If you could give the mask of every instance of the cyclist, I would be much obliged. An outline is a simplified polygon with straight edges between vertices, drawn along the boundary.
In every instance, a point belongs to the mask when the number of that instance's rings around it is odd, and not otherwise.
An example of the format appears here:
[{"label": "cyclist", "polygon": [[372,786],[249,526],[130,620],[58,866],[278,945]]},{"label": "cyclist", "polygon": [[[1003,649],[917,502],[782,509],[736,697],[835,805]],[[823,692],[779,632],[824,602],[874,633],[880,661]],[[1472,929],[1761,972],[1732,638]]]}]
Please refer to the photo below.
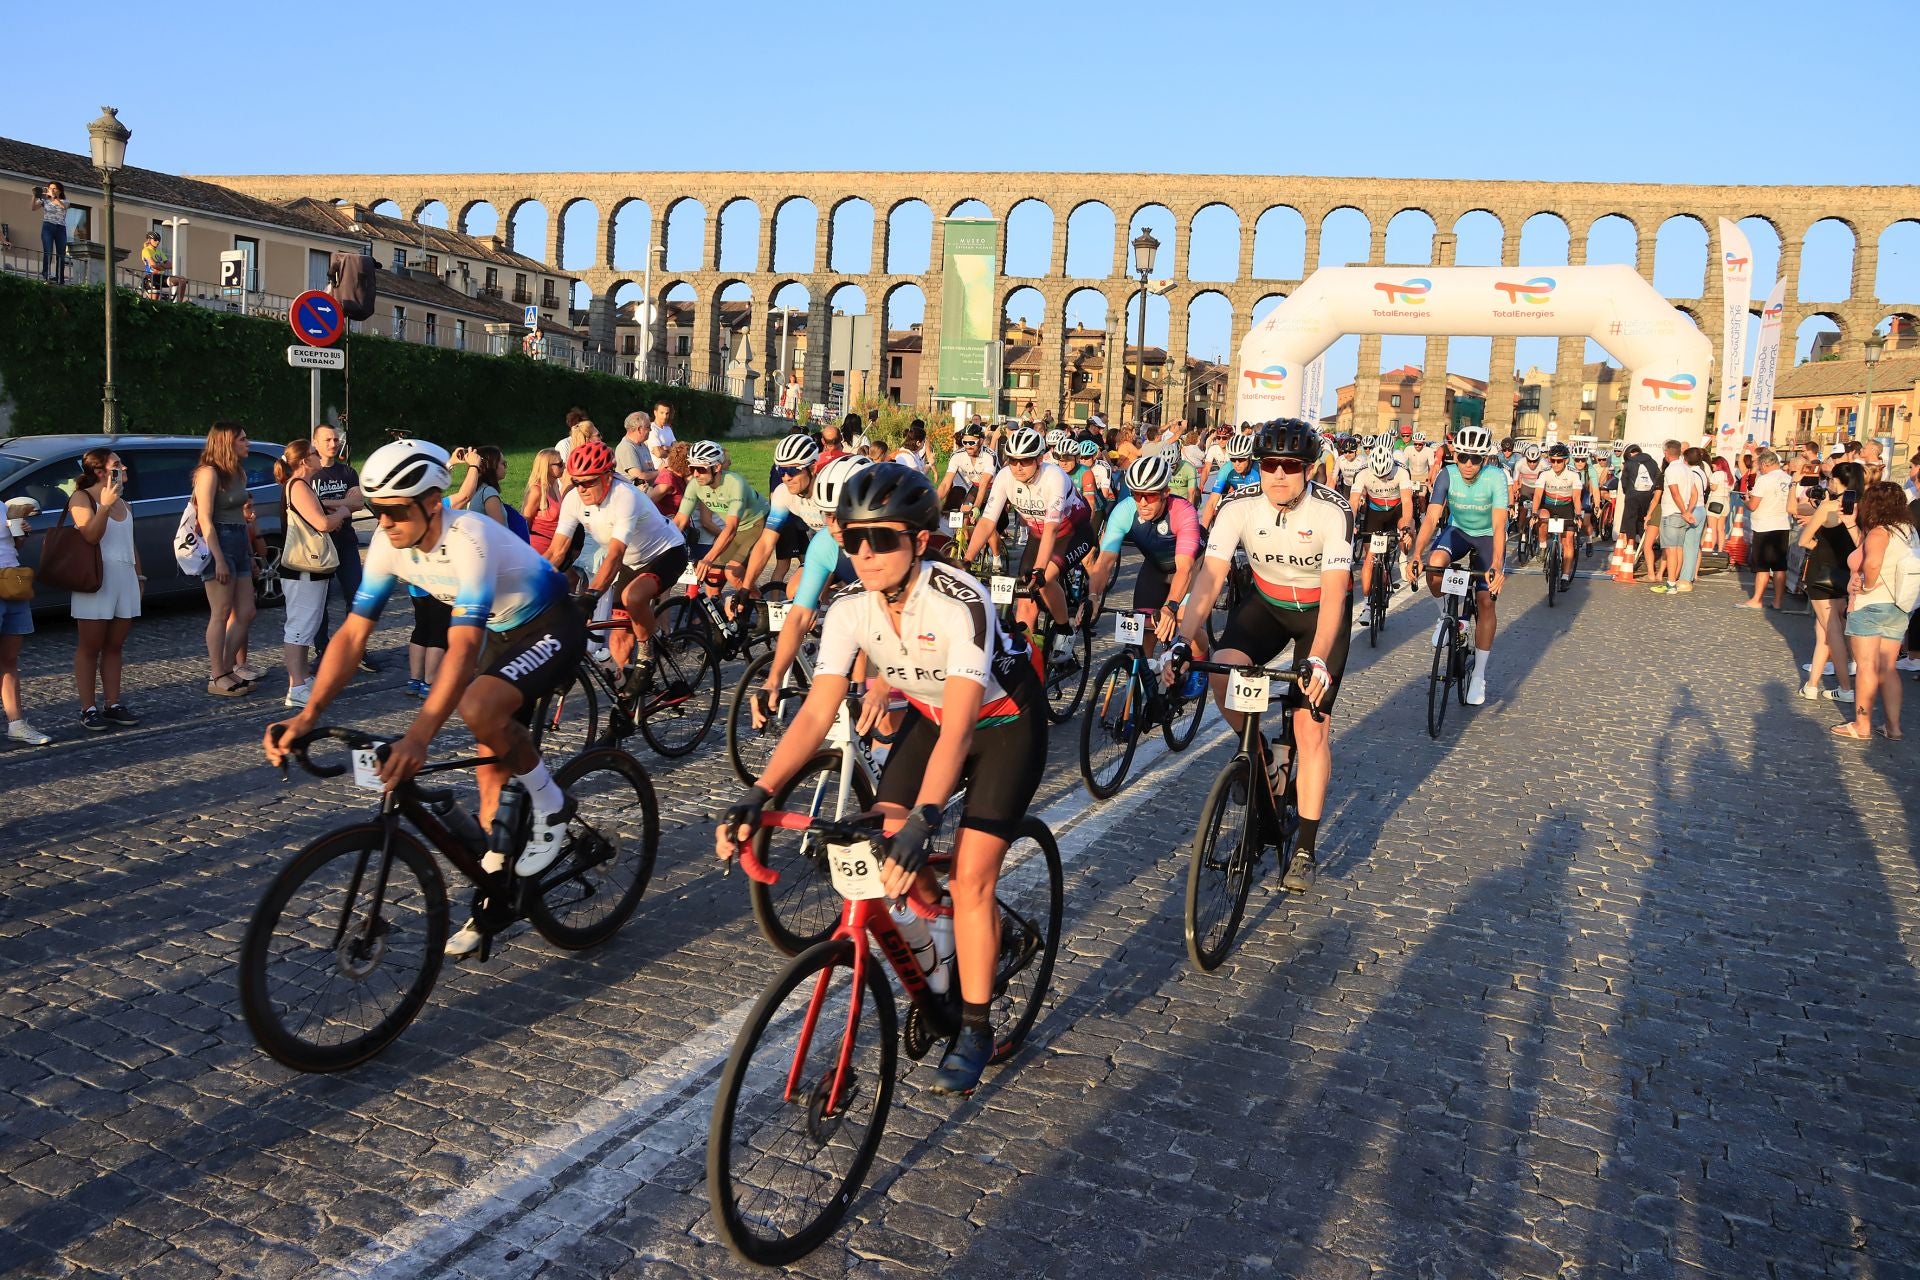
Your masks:
[{"label": "cyclist", "polygon": [[1233,436],[1227,446],[1227,463],[1216,470],[1209,485],[1201,519],[1202,526],[1211,527],[1223,503],[1230,498],[1259,486],[1262,480],[1254,458],[1255,437],[1249,433]]},{"label": "cyclist", "polygon": [[[965,511],[975,519],[985,501],[997,466],[994,457],[986,448],[984,433],[977,425],[971,424],[960,433],[957,448],[950,458],[948,471],[936,490],[944,512]],[[1000,531],[996,525],[989,538],[989,548],[996,561],[1000,554]]]},{"label": "cyclist", "polygon": [[752,700],[749,711],[756,729],[765,727],[766,709],[779,694],[783,681],[821,609],[822,598],[830,584],[850,584],[856,580],[852,565],[842,551],[839,533],[832,515],[846,480],[875,464],[871,459],[855,454],[844,454],[823,465],[813,480],[812,497],[824,518],[824,527],[813,535],[803,560],[798,582],[789,596],[789,605],[763,685],[764,697]]},{"label": "cyclist", "polygon": [[[1439,473],[1415,547],[1415,560],[1427,567],[1431,594],[1440,595],[1443,571],[1470,559],[1475,570],[1474,587],[1478,609],[1475,640],[1476,663],[1466,697],[1470,705],[1484,704],[1491,646],[1497,631],[1496,598],[1503,584],[1509,504],[1507,475],[1501,467],[1485,465],[1493,447],[1490,432],[1482,426],[1464,426],[1453,442],[1454,460]],[[1440,644],[1445,617],[1436,625],[1433,644]],[[1444,516],[1446,528],[1439,527]]]},{"label": "cyclist", "polygon": [[1375,533],[1395,533],[1405,544],[1413,527],[1413,504],[1412,483],[1406,468],[1397,460],[1387,437],[1382,436],[1369,452],[1369,469],[1360,475],[1355,493],[1359,535],[1368,541],[1360,578],[1361,608],[1359,626],[1372,625],[1370,594],[1376,559],[1369,536]]},{"label": "cyclist", "polygon": [[710,595],[716,593],[723,573],[736,586],[743,585],[743,566],[756,544],[768,513],[768,503],[742,477],[728,469],[725,451],[714,441],[702,440],[691,443],[688,454],[690,478],[673,522],[684,531],[697,514],[703,527],[716,536],[699,563],[698,572]]},{"label": "cyclist", "polygon": [[1499,449],[1498,462],[1511,478],[1520,459],[1515,452],[1515,441],[1512,436],[1501,438]]},{"label": "cyclist", "polygon": [[1066,472],[1077,465],[1077,453],[1074,449],[1074,441],[1072,436],[1066,429],[1057,428],[1047,433],[1045,439],[1048,460]]},{"label": "cyclist", "polygon": [[1424,432],[1415,431],[1410,444],[1402,453],[1402,462],[1407,468],[1414,492],[1414,514],[1417,522],[1423,515],[1430,489],[1435,456]]},{"label": "cyclist", "polygon": [[[1038,433],[1024,427],[1009,431],[1004,442],[1002,467],[997,472],[963,558],[969,563],[978,556],[992,526],[1009,506],[1028,525],[1029,535],[1017,575],[1038,583],[1048,612],[1058,627],[1069,626],[1063,576],[1067,570],[1081,563],[1094,548],[1091,512],[1059,467],[1043,459],[1044,443]],[[1031,628],[1037,619],[1037,610],[1032,600],[1021,600],[1017,616]]]},{"label": "cyclist", "polygon": [[[1307,705],[1330,712],[1338,691],[1350,643],[1352,519],[1348,506],[1330,489],[1311,482],[1308,475],[1323,449],[1314,428],[1299,419],[1282,419],[1262,425],[1253,436],[1259,460],[1260,489],[1225,504],[1209,532],[1204,562],[1185,606],[1180,634],[1189,647],[1199,647],[1203,625],[1228,575],[1236,548],[1246,551],[1255,586],[1229,620],[1212,660],[1225,664],[1270,662],[1291,642]],[[1291,799],[1300,815],[1296,851],[1281,880],[1286,890],[1305,893],[1315,879],[1317,834],[1331,772],[1329,725],[1298,705],[1292,707],[1297,795]],[[1244,717],[1224,709],[1225,677],[1215,676],[1213,686],[1229,724],[1239,728]],[[1171,682],[1177,662],[1170,664],[1163,678]]]},{"label": "cyclist", "polygon": [[1360,475],[1368,469],[1368,462],[1361,454],[1359,437],[1346,435],[1339,440],[1338,457],[1332,463],[1330,472],[1334,479],[1334,487],[1343,500],[1351,501],[1353,486]]},{"label": "cyclist", "polygon": [[[377,448],[360,470],[361,492],[378,522],[350,615],[323,656],[307,704],[295,717],[268,727],[262,743],[268,762],[280,766],[289,755],[284,742],[307,734],[356,672],[379,614],[399,583],[408,583],[452,607],[447,650],[430,690],[405,733],[392,743],[378,773],[389,788],[406,782],[420,770],[435,734],[456,709],[486,754],[500,762],[478,769],[481,826],[490,829],[507,776],[518,779],[531,800],[530,833],[514,867],[521,876],[542,872],[560,855],[574,804],[555,782],[527,730],[536,702],[574,677],[586,647],[584,625],[568,600],[565,579],[530,546],[481,512],[448,508],[442,500],[451,478],[448,454],[436,444],[402,438]],[[478,948],[482,937],[470,921],[446,942],[447,955],[462,956]],[[489,872],[505,867],[505,855],[490,851],[482,863]]]},{"label": "cyclist", "polygon": [[1546,469],[1539,444],[1529,443],[1511,473],[1513,496],[1513,515],[1517,518],[1520,512],[1532,510],[1541,476]]},{"label": "cyclist", "polygon": [[690,562],[683,534],[627,480],[614,474],[615,456],[602,442],[589,440],[574,447],[565,463],[572,486],[563,498],[546,559],[558,569],[568,556],[574,532],[582,527],[604,551],[587,589],[592,595],[608,594],[615,607],[626,610],[630,629],[609,633],[608,646],[615,661],[624,664],[630,651],[635,657],[628,678],[628,690],[643,688],[652,660],[650,638],[655,622],[650,603],[677,581]]},{"label": "cyclist", "polygon": [[1162,453],[1147,453],[1138,458],[1125,473],[1130,494],[1118,502],[1101,532],[1099,550],[1089,562],[1090,593],[1096,601],[1103,600],[1118,565],[1122,545],[1131,542],[1144,556],[1133,587],[1133,608],[1157,610],[1153,629],[1145,638],[1144,651],[1152,655],[1155,640],[1170,640],[1176,632],[1180,616],[1180,601],[1185,598],[1202,541],[1197,515],[1189,501],[1168,492],[1174,468]]},{"label": "cyclist", "polygon": [[1598,484],[1592,462],[1590,446],[1584,442],[1576,442],[1572,448],[1571,467],[1582,482],[1581,501],[1582,518],[1588,538],[1594,537],[1595,523],[1594,519],[1598,490]]},{"label": "cyclist", "polygon": [[[912,709],[878,781],[878,807],[886,815],[887,857],[881,873],[888,894],[901,897],[920,877],[949,801],[966,786],[948,886],[952,897],[961,1026],[930,1083],[933,1092],[967,1094],[975,1088],[995,1046],[989,1014],[999,949],[999,918],[995,895],[1001,860],[1037,789],[1047,751],[1045,703],[1032,669],[1001,630],[986,588],[961,570],[925,557],[939,517],[939,499],[925,476],[889,462],[852,475],[840,492],[835,517],[863,589],[836,600],[825,619],[814,680],[806,700],[756,783],[724,816],[716,835],[716,853],[725,860],[755,832],[766,801],[814,755],[838,715],[856,659],[864,653],[885,684],[904,693]],[[1039,436],[1023,428],[1012,433],[1029,468],[1039,462]]]},{"label": "cyclist", "polygon": [[1563,520],[1561,539],[1562,561],[1561,590],[1569,588],[1575,562],[1574,553],[1575,532],[1580,515],[1581,501],[1588,485],[1569,465],[1571,451],[1566,444],[1553,444],[1548,451],[1548,469],[1540,476],[1540,483],[1530,510],[1539,540],[1544,544],[1547,519],[1555,518]]},{"label": "cyclist", "polygon": [[1092,458],[1098,449],[1092,442],[1085,440],[1075,440],[1068,443],[1063,454],[1059,456],[1058,463],[1082,501],[1098,516],[1098,493]]},{"label": "cyclist", "polygon": [[1095,512],[1097,522],[1104,522],[1116,502],[1116,495],[1113,487],[1111,466],[1098,441],[1083,439],[1076,446],[1082,469],[1081,475],[1087,487],[1083,495]]},{"label": "cyclist", "polygon": [[742,576],[744,584],[741,596],[749,600],[756,598],[760,572],[770,559],[777,565],[771,585],[783,588],[792,561],[806,555],[812,539],[825,525],[825,517],[812,497],[815,469],[821,456],[821,445],[812,435],[793,433],[783,438],[776,447],[773,468],[773,483],[765,525],[747,559]]}]

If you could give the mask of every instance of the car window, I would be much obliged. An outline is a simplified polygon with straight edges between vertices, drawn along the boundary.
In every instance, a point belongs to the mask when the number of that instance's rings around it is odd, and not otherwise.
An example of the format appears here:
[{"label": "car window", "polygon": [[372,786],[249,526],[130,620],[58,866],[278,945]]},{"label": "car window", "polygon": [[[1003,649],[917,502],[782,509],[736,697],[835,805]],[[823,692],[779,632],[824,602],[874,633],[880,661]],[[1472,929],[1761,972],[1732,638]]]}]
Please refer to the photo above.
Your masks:
[{"label": "car window", "polygon": [[270,451],[261,445],[252,448],[245,462],[249,487],[276,487],[277,481],[273,472],[273,462],[281,451],[279,446],[273,446]]},{"label": "car window", "polygon": [[77,482],[78,453],[49,459],[44,466],[0,489],[0,499],[10,500],[16,497],[29,497],[38,503],[43,512],[57,512],[65,506]]},{"label": "car window", "polygon": [[129,451],[121,455],[129,470],[129,501],[164,499],[184,503],[191,494],[193,473],[198,464],[199,450],[191,448],[155,448]]}]

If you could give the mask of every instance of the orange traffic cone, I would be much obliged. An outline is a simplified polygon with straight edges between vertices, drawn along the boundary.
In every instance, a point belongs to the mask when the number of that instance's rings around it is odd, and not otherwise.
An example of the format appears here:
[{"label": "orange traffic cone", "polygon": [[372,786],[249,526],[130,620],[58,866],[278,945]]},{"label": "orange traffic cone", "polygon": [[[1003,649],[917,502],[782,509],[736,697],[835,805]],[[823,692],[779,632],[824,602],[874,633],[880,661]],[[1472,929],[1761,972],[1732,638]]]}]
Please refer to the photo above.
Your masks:
[{"label": "orange traffic cone", "polygon": [[1637,551],[1634,539],[1623,536],[1618,539],[1610,560],[1609,571],[1613,581],[1630,585],[1634,582],[1634,568],[1637,557]]}]

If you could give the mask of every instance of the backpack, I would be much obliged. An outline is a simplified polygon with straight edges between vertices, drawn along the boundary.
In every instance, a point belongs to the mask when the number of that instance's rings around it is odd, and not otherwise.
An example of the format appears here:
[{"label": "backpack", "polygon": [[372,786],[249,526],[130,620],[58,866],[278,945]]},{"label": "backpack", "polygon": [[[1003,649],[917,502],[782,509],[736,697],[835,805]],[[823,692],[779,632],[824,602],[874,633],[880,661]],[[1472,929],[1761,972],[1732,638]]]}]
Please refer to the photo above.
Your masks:
[{"label": "backpack", "polygon": [[194,501],[190,499],[183,510],[172,541],[172,546],[177,567],[184,576],[201,577],[211,558],[210,553],[201,540]]},{"label": "backpack", "polygon": [[506,516],[506,525],[512,532],[524,542],[530,542],[530,528],[529,523],[523,513],[516,508],[502,501]]},{"label": "backpack", "polygon": [[1903,611],[1911,614],[1920,603],[1920,548],[1916,548],[1916,537],[1910,533],[1904,537],[1898,536],[1896,530],[1890,529],[1887,547],[1881,564],[1880,579],[1889,589],[1897,606]]}]

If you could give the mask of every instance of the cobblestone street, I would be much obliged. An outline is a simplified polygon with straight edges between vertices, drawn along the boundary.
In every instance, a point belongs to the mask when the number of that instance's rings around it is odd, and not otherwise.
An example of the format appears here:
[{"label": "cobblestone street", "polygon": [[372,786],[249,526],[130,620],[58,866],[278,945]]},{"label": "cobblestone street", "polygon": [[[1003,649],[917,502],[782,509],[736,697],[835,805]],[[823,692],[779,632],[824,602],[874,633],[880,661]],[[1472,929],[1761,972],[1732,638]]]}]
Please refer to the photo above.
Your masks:
[{"label": "cobblestone street", "polygon": [[[1057,728],[1039,800],[1066,856],[1066,920],[1051,998],[1024,1051],[965,1101],[926,1092],[933,1061],[904,1065],[880,1155],[842,1230],[791,1269],[803,1277],[862,1276],[1761,1277],[1920,1276],[1920,757],[1900,743],[1834,741],[1835,707],[1792,696],[1812,636],[1808,618],[1736,611],[1737,584],[1717,578],[1682,598],[1585,578],[1550,609],[1537,571],[1511,580],[1485,707],[1454,707],[1437,742],[1424,730],[1432,602],[1399,594],[1377,651],[1359,630],[1334,723],[1335,774],[1316,889],[1291,898],[1268,858],[1233,955],[1212,975],[1188,964],[1179,919],[1195,816],[1231,741],[1213,714],[1185,755],[1153,754],[1114,800],[1090,804],[1076,766],[1078,722]],[[419,1020],[379,1058],[339,1076],[300,1076],[260,1053],[239,1016],[233,957],[268,879],[302,844],[368,809],[348,780],[282,782],[256,746],[284,688],[277,671],[250,699],[205,696],[200,611],[170,606],[134,626],[126,698],[146,719],[139,729],[88,735],[72,716],[72,624],[45,620],[22,654],[28,712],[57,742],[0,756],[0,1274],[131,1277],[451,1276],[496,1279],[754,1275],[716,1242],[705,1193],[706,1133],[718,1071],[749,1006],[783,964],[754,927],[741,877],[717,874],[709,818],[738,792],[718,731],[691,760],[664,762],[633,739],[662,801],[660,860],[639,911],[604,948],[565,954],[519,926],[489,964],[448,964]],[[416,705],[402,694],[406,611],[396,606],[379,634],[384,671],[360,678],[327,717],[396,733]],[[281,617],[255,624],[254,664],[274,666]]]}]

